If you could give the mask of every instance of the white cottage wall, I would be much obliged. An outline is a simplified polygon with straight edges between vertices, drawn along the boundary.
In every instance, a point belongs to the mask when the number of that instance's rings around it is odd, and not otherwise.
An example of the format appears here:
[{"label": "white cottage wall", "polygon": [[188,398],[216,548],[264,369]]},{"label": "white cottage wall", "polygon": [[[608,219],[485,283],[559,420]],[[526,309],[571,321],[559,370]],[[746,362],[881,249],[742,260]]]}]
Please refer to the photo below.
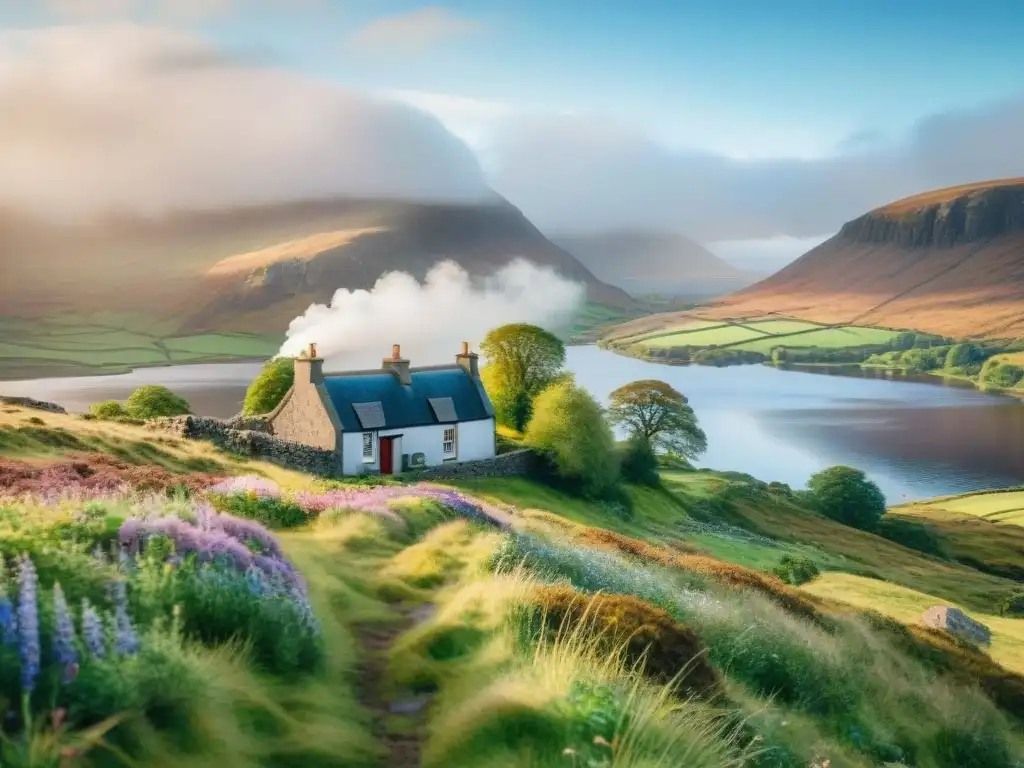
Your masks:
[{"label": "white cottage wall", "polygon": [[494,418],[457,423],[457,452],[454,458],[446,459],[443,452],[443,441],[444,429],[453,425],[436,424],[417,427],[378,430],[374,432],[372,461],[363,461],[363,432],[345,432],[342,437],[343,473],[349,475],[379,471],[379,438],[401,434],[401,440],[395,441],[394,467],[396,472],[401,471],[402,454],[424,453],[425,466],[437,466],[449,462],[456,463],[495,457],[495,427]]}]

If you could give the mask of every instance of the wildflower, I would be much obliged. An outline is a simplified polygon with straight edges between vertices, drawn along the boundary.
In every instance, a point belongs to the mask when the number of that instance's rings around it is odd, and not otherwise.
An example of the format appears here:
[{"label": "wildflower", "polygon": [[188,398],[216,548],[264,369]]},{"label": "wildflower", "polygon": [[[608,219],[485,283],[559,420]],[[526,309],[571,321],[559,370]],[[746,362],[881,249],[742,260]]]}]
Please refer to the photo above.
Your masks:
[{"label": "wildflower", "polygon": [[0,591],[0,634],[5,645],[12,646],[17,645],[17,625],[13,606],[6,593]]},{"label": "wildflower", "polygon": [[65,668],[65,675],[64,682],[70,682],[76,672],[78,656],[75,646],[75,629],[65,596],[59,583],[55,583],[53,589],[53,601],[55,624],[55,630],[53,640],[53,647],[55,658]]},{"label": "wildflower", "polygon": [[40,664],[40,650],[37,593],[37,577],[33,562],[28,555],[23,555],[19,568],[18,630],[19,652],[22,666],[21,671],[23,691],[27,693],[33,689],[39,672]]},{"label": "wildflower", "polygon": [[138,652],[140,645],[137,635],[128,612],[126,586],[123,581],[116,581],[113,586],[115,610],[114,617],[114,650],[118,655],[127,656],[133,655]]},{"label": "wildflower", "polygon": [[88,600],[83,598],[82,603],[82,633],[85,645],[89,652],[95,657],[100,658],[104,657],[106,652],[104,635],[101,621],[96,611],[91,605]]}]

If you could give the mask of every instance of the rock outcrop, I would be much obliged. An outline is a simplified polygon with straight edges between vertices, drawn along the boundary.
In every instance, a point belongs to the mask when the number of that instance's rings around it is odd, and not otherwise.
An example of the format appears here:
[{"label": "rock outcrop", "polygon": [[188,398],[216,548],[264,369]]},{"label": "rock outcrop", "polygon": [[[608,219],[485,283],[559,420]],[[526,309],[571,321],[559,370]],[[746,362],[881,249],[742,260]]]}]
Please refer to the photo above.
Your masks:
[{"label": "rock outcrop", "polygon": [[0,404],[31,409],[44,411],[52,413],[64,414],[68,413],[65,408],[55,403],[42,401],[27,397],[4,396],[0,395]]},{"label": "rock outcrop", "polygon": [[920,619],[924,625],[931,628],[944,630],[957,637],[979,646],[988,646],[991,642],[991,632],[986,626],[970,618],[959,609],[946,606],[936,606],[927,610]]},{"label": "rock outcrop", "polygon": [[895,202],[846,223],[838,234],[764,281],[723,299],[703,313],[712,317],[755,317],[772,314],[789,316],[818,322],[917,330],[944,336],[1001,339],[1024,338],[1024,178],[935,191]]}]

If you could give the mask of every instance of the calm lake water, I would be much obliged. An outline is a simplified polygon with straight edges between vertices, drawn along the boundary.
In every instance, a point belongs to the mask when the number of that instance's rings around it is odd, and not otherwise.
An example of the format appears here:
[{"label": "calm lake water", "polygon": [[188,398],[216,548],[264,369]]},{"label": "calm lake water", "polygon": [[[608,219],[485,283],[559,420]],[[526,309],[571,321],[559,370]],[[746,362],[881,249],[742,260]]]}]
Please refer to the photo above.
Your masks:
[{"label": "calm lake water", "polygon": [[[863,469],[882,487],[890,503],[1024,483],[1024,404],[1011,398],[989,395],[967,388],[874,376],[827,374],[823,372],[787,371],[756,365],[729,368],[667,366],[624,357],[592,347],[570,347],[567,364],[579,381],[603,402],[616,387],[636,379],[662,378],[687,395],[709,437],[709,451],[698,460],[701,466],[745,472],[765,480],[778,480],[800,488],[815,470],[843,463]],[[124,399],[137,385],[162,383],[188,399],[198,414],[223,417],[238,413],[245,389],[261,367],[257,362],[150,368],[119,376],[86,377],[0,383],[0,394],[29,396],[60,403],[70,410],[85,411],[90,403],[105,399]]]}]

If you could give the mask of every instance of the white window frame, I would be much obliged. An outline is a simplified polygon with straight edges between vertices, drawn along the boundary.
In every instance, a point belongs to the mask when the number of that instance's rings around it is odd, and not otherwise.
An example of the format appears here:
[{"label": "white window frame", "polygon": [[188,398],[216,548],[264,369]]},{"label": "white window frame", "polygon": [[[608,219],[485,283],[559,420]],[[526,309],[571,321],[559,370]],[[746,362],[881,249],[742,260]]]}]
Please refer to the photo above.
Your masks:
[{"label": "white window frame", "polygon": [[375,460],[375,447],[374,432],[362,432],[362,459],[363,463],[373,463]]},{"label": "white window frame", "polygon": [[443,458],[453,458],[457,457],[458,447],[458,440],[457,425],[453,425],[443,427],[442,436],[442,452]]}]

